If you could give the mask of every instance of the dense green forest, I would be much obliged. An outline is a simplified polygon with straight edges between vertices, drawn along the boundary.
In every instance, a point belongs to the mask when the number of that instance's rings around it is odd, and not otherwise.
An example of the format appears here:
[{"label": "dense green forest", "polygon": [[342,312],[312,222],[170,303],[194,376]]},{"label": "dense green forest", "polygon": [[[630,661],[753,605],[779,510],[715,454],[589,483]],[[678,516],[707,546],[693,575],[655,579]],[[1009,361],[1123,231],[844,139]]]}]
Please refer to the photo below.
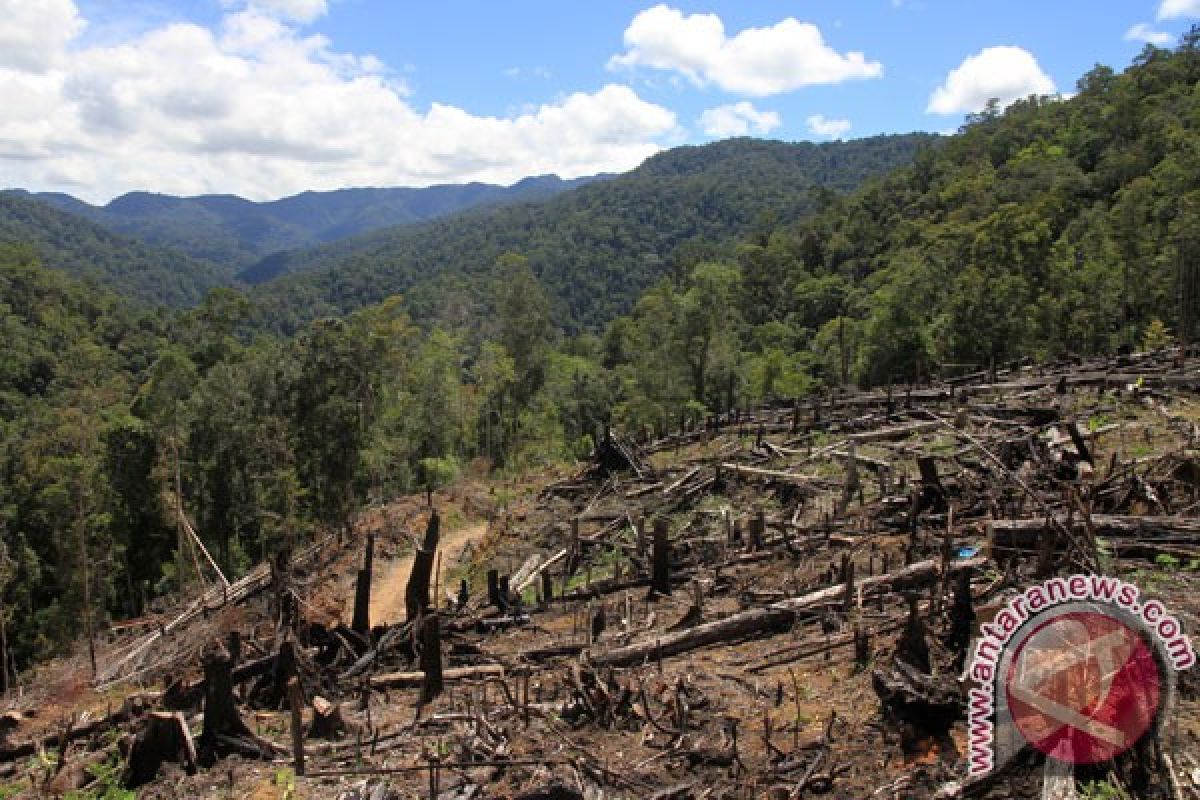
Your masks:
[{"label": "dense green forest", "polygon": [[678,148],[656,155],[630,173],[567,193],[549,201],[470,212],[423,225],[381,230],[312,250],[280,254],[265,261],[258,276],[301,272],[264,285],[255,295],[269,323],[281,331],[294,331],[314,316],[345,313],[403,292],[415,318],[441,318],[453,326],[493,313],[494,307],[489,289],[495,283],[497,259],[509,252],[522,254],[552,296],[554,320],[567,331],[597,330],[620,314],[627,313],[640,293],[664,275],[681,276],[687,262],[716,245],[809,213],[824,199],[909,162],[918,149],[939,139],[925,133],[820,144],[734,139],[703,146]]},{"label": "dense green forest", "polygon": [[[178,516],[191,519],[224,570],[235,574],[280,546],[347,525],[362,504],[453,479],[469,468],[511,471],[585,456],[604,425],[650,434],[714,410],[791,398],[841,383],[904,383],[1021,358],[1060,358],[1195,338],[1200,249],[1200,33],[1193,31],[1175,51],[1148,47],[1124,74],[1095,67],[1070,100],[1034,98],[970,117],[957,137],[921,148],[908,164],[846,196],[820,191],[741,214],[766,188],[723,196],[714,189],[654,190],[655,182],[687,187],[695,152],[670,152],[650,161],[634,183],[617,180],[552,201],[556,223],[535,229],[528,208],[480,214],[471,240],[454,239],[461,248],[478,247],[490,260],[460,284],[390,296],[340,318],[296,307],[294,336],[255,333],[259,295],[218,288],[187,312],[144,311],[39,265],[33,248],[0,250],[0,323],[9,344],[0,360],[0,570],[5,641],[16,666],[63,649],[85,627],[137,613],[196,574]],[[337,297],[300,275],[263,300],[273,315],[285,297],[323,309],[359,306],[388,289],[396,278],[381,239],[372,260],[349,266]],[[648,252],[627,280],[649,284],[624,308],[616,279],[628,252]],[[450,247],[449,224],[386,240]],[[750,232],[732,243],[719,215],[732,208]],[[761,144],[764,185],[784,150]],[[577,253],[549,272],[543,245]],[[653,234],[686,201],[688,225]],[[647,236],[655,251],[627,247],[625,236]],[[596,200],[603,197],[650,203],[618,213],[619,200]],[[506,232],[499,221],[523,220],[529,227]],[[383,271],[369,289],[370,265]]]},{"label": "dense green forest", "polygon": [[[545,199],[593,180],[589,177],[566,182],[552,175],[527,178],[509,187],[478,183],[411,188],[361,188],[319,192],[311,191],[273,201],[256,203],[230,194],[182,197],[136,191],[116,198],[104,206],[93,206],[66,194],[39,194],[37,198],[63,211],[83,217],[116,234],[136,238],[152,246],[170,248],[194,258],[218,264],[231,274],[246,270],[271,253],[329,242],[373,229],[430,220],[475,207]],[[246,277],[254,283],[253,270]]]},{"label": "dense green forest", "polygon": [[24,244],[32,247],[44,262],[78,277],[109,288],[141,303],[179,307],[197,304],[209,289],[231,283],[233,270],[111,232],[78,216],[58,210],[24,191],[0,191],[0,244]]}]

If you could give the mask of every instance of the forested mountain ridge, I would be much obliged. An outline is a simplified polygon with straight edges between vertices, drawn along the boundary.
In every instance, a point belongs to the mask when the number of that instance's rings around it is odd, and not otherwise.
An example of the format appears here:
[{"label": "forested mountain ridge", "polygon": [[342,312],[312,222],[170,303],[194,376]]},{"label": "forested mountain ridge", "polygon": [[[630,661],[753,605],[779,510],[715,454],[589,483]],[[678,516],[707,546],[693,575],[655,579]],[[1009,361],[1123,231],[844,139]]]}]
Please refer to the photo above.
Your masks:
[{"label": "forested mountain ridge", "polygon": [[243,270],[271,253],[328,242],[376,228],[425,221],[475,207],[545,199],[606,176],[565,180],[551,175],[526,178],[508,187],[481,183],[437,185],[424,188],[361,188],[326,191],[310,191],[273,201],[255,202],[231,195],[183,197],[137,191],[120,196],[103,206],[93,206],[66,194],[46,193],[35,196],[61,210],[84,217],[110,231],[224,266],[232,273]]},{"label": "forested mountain ridge", "polygon": [[523,255],[556,301],[555,318],[570,330],[596,329],[630,308],[638,293],[677,266],[680,246],[718,243],[811,211],[824,195],[852,189],[869,176],[881,174],[910,160],[917,149],[938,139],[925,133],[821,144],[735,139],[702,146],[675,148],[652,157],[632,172],[569,192],[546,202],[475,211],[417,226],[381,230],[319,248],[272,256],[245,276],[250,280],[301,272],[272,282],[255,293],[271,320],[282,330],[293,330],[314,316],[344,313],[402,291],[407,294],[415,317],[426,319],[445,314],[449,307],[489,309],[486,288],[495,277],[494,264],[507,251]]},{"label": "forested mountain ridge", "polygon": [[626,426],[660,428],[686,409],[721,408],[748,398],[794,397],[822,384],[898,384],[999,365],[1020,358],[1048,359],[1162,345],[1174,338],[1195,342],[1200,295],[1200,32],[1194,28],[1174,51],[1148,46],[1122,75],[1099,65],[1081,78],[1073,98],[1033,97],[971,116],[962,130],[942,147],[923,149],[910,164],[846,197],[827,196],[822,212],[783,224],[742,244],[734,256],[693,261],[684,280],[663,281],[640,299],[632,315],[611,324],[604,343],[605,365],[617,376],[614,406]]},{"label": "forested mountain ridge", "polygon": [[61,211],[23,191],[0,191],[0,244],[23,244],[32,247],[44,264],[99,284],[133,300],[149,305],[187,306],[199,302],[207,291],[215,287],[230,284],[233,280],[232,272],[213,264],[111,232],[81,217]]}]

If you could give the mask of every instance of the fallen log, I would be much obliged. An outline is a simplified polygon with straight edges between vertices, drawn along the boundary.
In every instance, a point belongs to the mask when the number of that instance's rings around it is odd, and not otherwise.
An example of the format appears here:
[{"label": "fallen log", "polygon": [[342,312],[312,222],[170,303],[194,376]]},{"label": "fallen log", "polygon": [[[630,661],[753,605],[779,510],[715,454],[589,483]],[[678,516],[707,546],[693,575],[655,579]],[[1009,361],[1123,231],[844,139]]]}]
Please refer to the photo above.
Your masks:
[{"label": "fallen log", "polygon": [[63,733],[56,732],[30,740],[0,744],[0,764],[31,756],[40,751],[62,750],[65,743],[87,738],[110,728],[125,724],[142,715],[161,698],[161,693],[147,692],[127,697],[119,710],[89,722],[75,725],[65,732],[65,742]]},{"label": "fallen log", "polygon": [[[1090,521],[1096,535],[1107,539],[1144,540],[1143,544],[1200,544],[1200,519],[1171,516],[1092,515]],[[992,552],[1036,552],[1043,537],[1057,533],[1057,526],[1066,526],[1066,515],[1056,515],[1048,526],[1046,518],[1010,520],[993,520],[988,522],[988,545]],[[1072,525],[1081,532],[1085,527],[1085,521],[1077,515]]]},{"label": "fallen log", "polygon": [[938,427],[937,423],[920,421],[896,426],[858,433],[850,434],[847,438],[851,441],[861,444],[879,441],[902,439],[915,434],[930,432]]},{"label": "fallen log", "polygon": [[808,491],[814,494],[819,491],[817,485],[822,480],[814,476],[810,476],[781,471],[746,466],[728,462],[720,463],[720,468],[740,477],[755,478],[773,482],[785,483]]},{"label": "fallen log", "polygon": [[[684,630],[662,635],[592,656],[592,663],[599,666],[626,666],[694,650],[705,646],[790,626],[799,616],[843,599],[846,588],[840,584],[798,597],[785,600],[763,607],[736,613],[728,617]],[[863,579],[858,583],[864,596],[884,590],[897,590],[930,584],[940,578],[940,558],[915,563],[895,572]],[[976,557],[955,562],[950,565],[951,573],[983,566],[988,559]]]},{"label": "fallen log", "polygon": [[[369,683],[372,689],[419,688],[424,684],[425,676],[424,671],[403,671],[401,672],[381,673],[370,678]],[[504,666],[497,664],[487,664],[475,666],[442,669],[441,677],[444,682],[495,677],[503,677],[505,673]]]}]

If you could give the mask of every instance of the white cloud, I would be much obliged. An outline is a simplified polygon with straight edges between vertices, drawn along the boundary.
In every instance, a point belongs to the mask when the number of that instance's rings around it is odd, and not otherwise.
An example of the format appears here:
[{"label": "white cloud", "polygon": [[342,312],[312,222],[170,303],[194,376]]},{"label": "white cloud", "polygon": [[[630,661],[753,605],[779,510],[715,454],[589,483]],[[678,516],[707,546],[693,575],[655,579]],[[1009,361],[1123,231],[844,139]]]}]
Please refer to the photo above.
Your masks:
[{"label": "white cloud", "polygon": [[[115,44],[85,45],[69,35],[45,41],[39,57],[16,57],[17,47],[0,46],[0,109],[0,186],[63,190],[97,201],[136,188],[183,194],[230,192],[261,200],[305,190],[358,186],[415,186],[476,180],[507,183],[531,174],[554,173],[567,177],[633,168],[679,133],[675,114],[643,100],[629,87],[611,84],[591,92],[578,92],[499,117],[483,116],[437,101],[426,110],[413,107],[406,85],[374,57],[337,52],[325,37],[300,34],[290,22],[255,7],[227,14],[216,31],[189,23],[165,25]],[[72,21],[76,33],[83,25],[69,0],[0,0],[15,9],[37,5],[43,17],[34,30],[55,30],[47,20]],[[0,42],[17,42],[30,14],[0,15]]]},{"label": "white cloud", "polygon": [[1127,41],[1140,41],[1152,44],[1161,47],[1169,45],[1174,38],[1168,33],[1154,30],[1151,25],[1144,23],[1139,23],[1132,26],[1125,34],[1123,38]]},{"label": "white cloud", "polygon": [[303,23],[309,23],[322,16],[328,12],[327,0],[221,0],[222,7],[235,8],[243,7],[253,10],[259,11],[277,18]]},{"label": "white cloud", "polygon": [[851,129],[852,125],[848,119],[830,119],[820,114],[809,116],[806,120],[808,129],[812,134],[829,138],[840,139]]},{"label": "white cloud", "polygon": [[0,0],[0,68],[12,68],[26,72],[43,73],[51,67],[64,46],[83,29],[84,23],[71,0]]},{"label": "white cloud", "polygon": [[989,100],[995,98],[1004,106],[1032,94],[1052,94],[1055,90],[1055,83],[1041,68],[1033,55],[1020,47],[1010,46],[987,47],[975,55],[968,57],[956,68],[949,73],[945,81],[930,97],[927,112],[946,114],[980,111],[985,107]]},{"label": "white cloud", "polygon": [[1158,20],[1186,17],[1200,17],[1200,0],[1162,0],[1157,15]]},{"label": "white cloud", "polygon": [[609,68],[642,67],[673,71],[684,75],[698,85],[713,83],[727,91],[750,96],[765,96],[791,91],[808,85],[835,84],[848,80],[880,77],[884,71],[880,62],[867,60],[861,52],[839,53],[827,44],[816,26],[789,17],[768,28],[747,28],[728,38],[722,20],[715,14],[685,14],[666,5],[660,4],[638,13],[624,32],[625,52],[609,60]]},{"label": "white cloud", "polygon": [[710,136],[721,137],[747,136],[751,133],[766,134],[780,126],[781,120],[778,113],[771,111],[758,111],[749,101],[743,101],[720,106],[704,111],[699,119],[705,133]]}]

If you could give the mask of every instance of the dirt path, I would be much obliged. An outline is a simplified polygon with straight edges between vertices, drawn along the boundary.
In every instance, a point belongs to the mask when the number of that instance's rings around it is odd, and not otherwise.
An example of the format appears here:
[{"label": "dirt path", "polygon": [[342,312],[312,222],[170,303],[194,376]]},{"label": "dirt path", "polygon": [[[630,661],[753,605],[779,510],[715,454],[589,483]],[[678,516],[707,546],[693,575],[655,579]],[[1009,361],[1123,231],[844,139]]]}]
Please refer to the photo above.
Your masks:
[{"label": "dirt path", "polygon": [[[402,621],[405,614],[405,592],[414,559],[411,554],[395,560],[383,568],[381,576],[373,582],[370,608],[370,620],[372,625],[381,625]],[[461,555],[466,545],[483,537],[488,529],[487,521],[443,534],[439,546],[442,556],[441,585],[443,595],[446,585],[445,576],[457,566]]]}]

